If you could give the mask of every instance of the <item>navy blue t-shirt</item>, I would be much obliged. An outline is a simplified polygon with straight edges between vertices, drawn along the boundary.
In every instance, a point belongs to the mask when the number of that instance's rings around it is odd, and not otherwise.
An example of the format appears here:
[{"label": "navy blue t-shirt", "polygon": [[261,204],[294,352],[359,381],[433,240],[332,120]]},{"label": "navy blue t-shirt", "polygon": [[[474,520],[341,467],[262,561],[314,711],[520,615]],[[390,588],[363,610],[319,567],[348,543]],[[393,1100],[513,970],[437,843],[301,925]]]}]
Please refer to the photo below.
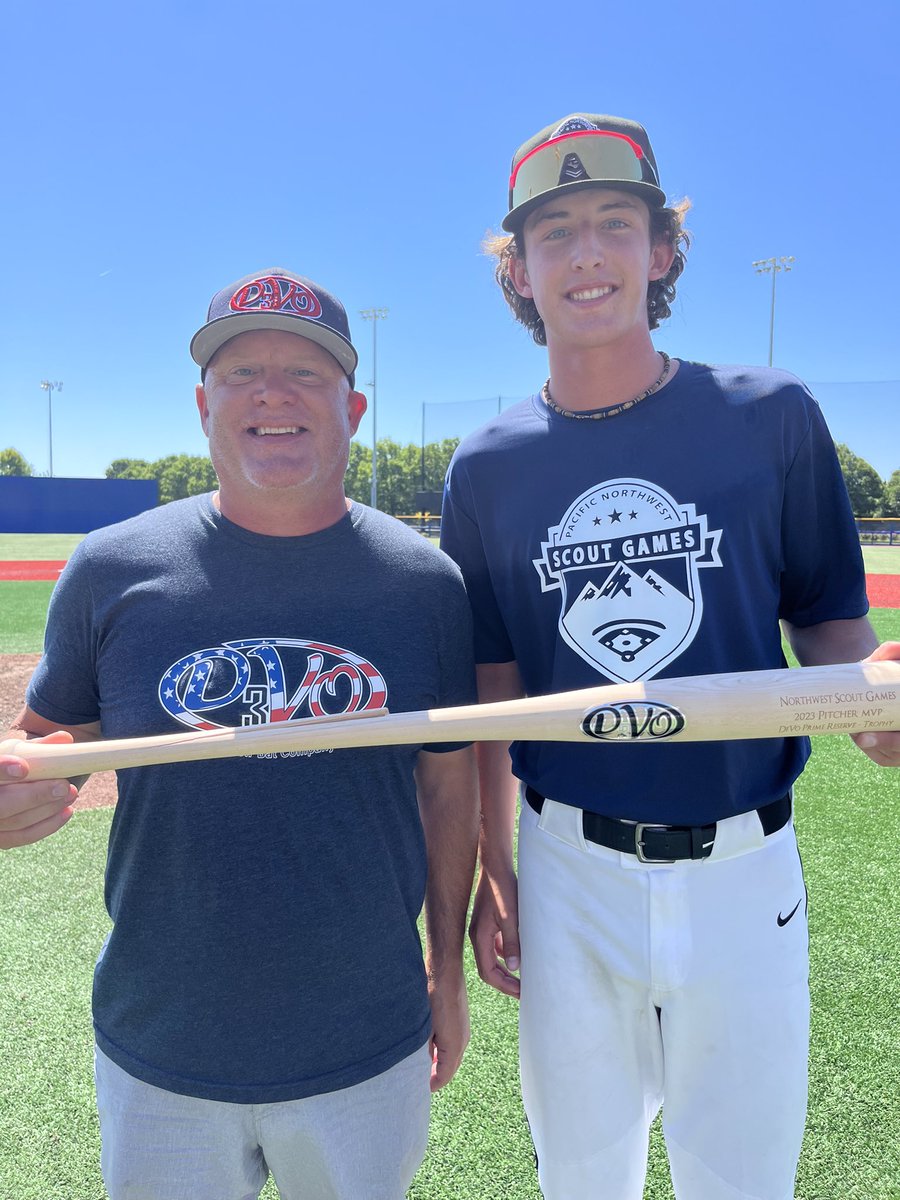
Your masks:
[{"label": "navy blue t-shirt", "polygon": [[[574,420],[551,412],[538,395],[508,410],[460,444],[447,474],[441,545],[461,566],[475,615],[476,662],[517,662],[528,695],[665,677],[783,667],[779,618],[800,626],[865,615],[867,605],[860,547],[833,444],[816,401],[795,377],[774,370],[682,363],[673,381],[660,392],[616,416],[601,420]],[[786,794],[810,753],[806,739],[766,739],[740,742],[657,744],[514,743],[512,754],[515,774],[545,796],[610,816],[667,823],[701,824],[763,805]]]},{"label": "navy blue t-shirt", "polygon": [[[424,897],[426,862],[413,775],[418,746],[282,754],[121,770],[106,871],[106,900],[113,927],[95,971],[94,1016],[98,1045],[124,1070],[152,1085],[183,1094],[244,1104],[289,1100],[349,1086],[383,1072],[422,1045],[430,1035],[430,1015],[417,921]],[[49,613],[44,656],[29,688],[28,703],[39,715],[62,724],[100,723],[106,739],[258,723],[386,707],[397,712],[468,703],[474,699],[470,615],[458,569],[416,533],[359,504],[333,527],[303,538],[264,537],[223,519],[206,496],[177,502],[86,537],[62,573]]]}]

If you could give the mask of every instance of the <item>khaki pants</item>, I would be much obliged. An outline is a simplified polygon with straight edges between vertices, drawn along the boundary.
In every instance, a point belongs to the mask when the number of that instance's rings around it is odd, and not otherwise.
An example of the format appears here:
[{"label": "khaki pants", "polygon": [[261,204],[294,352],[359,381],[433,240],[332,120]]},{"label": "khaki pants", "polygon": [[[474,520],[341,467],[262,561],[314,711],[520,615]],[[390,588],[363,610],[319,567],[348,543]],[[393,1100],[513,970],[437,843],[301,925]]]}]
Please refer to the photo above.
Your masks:
[{"label": "khaki pants", "polygon": [[271,1171],[283,1200],[402,1200],[425,1152],[429,1120],[431,1055],[428,1044],[383,1074],[346,1089],[294,1101],[258,1105],[226,1103],[183,1096],[151,1086],[130,1076],[96,1048],[95,1071],[102,1140],[102,1173],[111,1200],[256,1200]]}]

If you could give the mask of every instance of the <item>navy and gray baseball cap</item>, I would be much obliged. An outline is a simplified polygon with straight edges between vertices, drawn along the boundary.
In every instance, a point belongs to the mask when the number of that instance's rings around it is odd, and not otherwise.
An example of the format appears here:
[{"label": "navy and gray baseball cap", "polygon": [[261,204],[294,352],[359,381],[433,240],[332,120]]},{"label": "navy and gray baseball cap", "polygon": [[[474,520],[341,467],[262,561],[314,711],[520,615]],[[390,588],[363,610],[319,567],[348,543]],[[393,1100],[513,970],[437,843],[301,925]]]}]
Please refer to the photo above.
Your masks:
[{"label": "navy and gray baseball cap", "polygon": [[195,362],[204,370],[218,349],[232,338],[244,332],[271,329],[294,333],[320,345],[334,357],[348,376],[353,387],[358,355],[351,342],[347,314],[342,304],[321,286],[308,279],[282,268],[273,268],[248,275],[220,290],[211,300],[206,324],[191,339],[190,352]]},{"label": "navy and gray baseball cap", "polygon": [[528,214],[555,193],[597,184],[638,193],[653,209],[664,206],[667,198],[660,187],[656,161],[646,130],[637,122],[609,115],[580,113],[570,115],[545,128],[520,147],[513,156],[509,185],[509,211],[502,223],[504,229],[513,233],[520,229]]}]

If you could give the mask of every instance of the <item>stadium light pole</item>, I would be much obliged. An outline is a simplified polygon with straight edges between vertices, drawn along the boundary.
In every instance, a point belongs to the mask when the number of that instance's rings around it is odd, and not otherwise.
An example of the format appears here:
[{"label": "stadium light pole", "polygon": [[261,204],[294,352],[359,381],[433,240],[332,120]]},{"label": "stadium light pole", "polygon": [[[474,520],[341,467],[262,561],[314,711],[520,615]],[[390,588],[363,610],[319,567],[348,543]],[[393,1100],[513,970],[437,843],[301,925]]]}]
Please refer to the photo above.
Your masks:
[{"label": "stadium light pole", "polygon": [[60,391],[64,384],[60,381],[42,380],[40,384],[41,389],[47,391],[48,397],[48,422],[49,444],[49,471],[50,477],[53,477],[53,454],[52,431],[52,394],[54,390]]},{"label": "stadium light pole", "polygon": [[782,256],[754,261],[752,265],[758,274],[771,274],[772,280],[771,297],[769,351],[768,362],[770,368],[773,364],[776,285],[776,279],[779,272],[784,271],[790,271],[795,260],[794,256]]},{"label": "stadium light pole", "polygon": [[373,373],[371,382],[372,392],[372,467],[370,503],[373,509],[377,508],[377,333],[378,321],[387,318],[389,309],[381,307],[360,310],[360,315],[366,320],[371,320],[373,328]]}]

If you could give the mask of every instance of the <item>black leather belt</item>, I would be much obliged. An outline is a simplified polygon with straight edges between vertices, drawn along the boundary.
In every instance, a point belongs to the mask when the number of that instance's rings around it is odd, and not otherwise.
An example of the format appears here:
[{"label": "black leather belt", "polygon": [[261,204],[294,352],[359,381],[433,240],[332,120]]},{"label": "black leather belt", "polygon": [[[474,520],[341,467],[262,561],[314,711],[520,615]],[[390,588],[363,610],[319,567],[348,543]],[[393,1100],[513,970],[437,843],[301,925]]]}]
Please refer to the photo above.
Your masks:
[{"label": "black leather belt", "polygon": [[[606,817],[600,814],[582,810],[583,833],[586,840],[622,852],[633,854],[642,862],[658,863],[689,859],[702,859],[711,855],[716,833],[716,823],[703,826],[673,826],[640,822],[636,823]],[[784,827],[790,818],[792,809],[791,799],[789,795],[755,810],[765,835],[769,835]],[[545,799],[530,786],[526,786],[525,797],[530,807],[540,815]]]}]

